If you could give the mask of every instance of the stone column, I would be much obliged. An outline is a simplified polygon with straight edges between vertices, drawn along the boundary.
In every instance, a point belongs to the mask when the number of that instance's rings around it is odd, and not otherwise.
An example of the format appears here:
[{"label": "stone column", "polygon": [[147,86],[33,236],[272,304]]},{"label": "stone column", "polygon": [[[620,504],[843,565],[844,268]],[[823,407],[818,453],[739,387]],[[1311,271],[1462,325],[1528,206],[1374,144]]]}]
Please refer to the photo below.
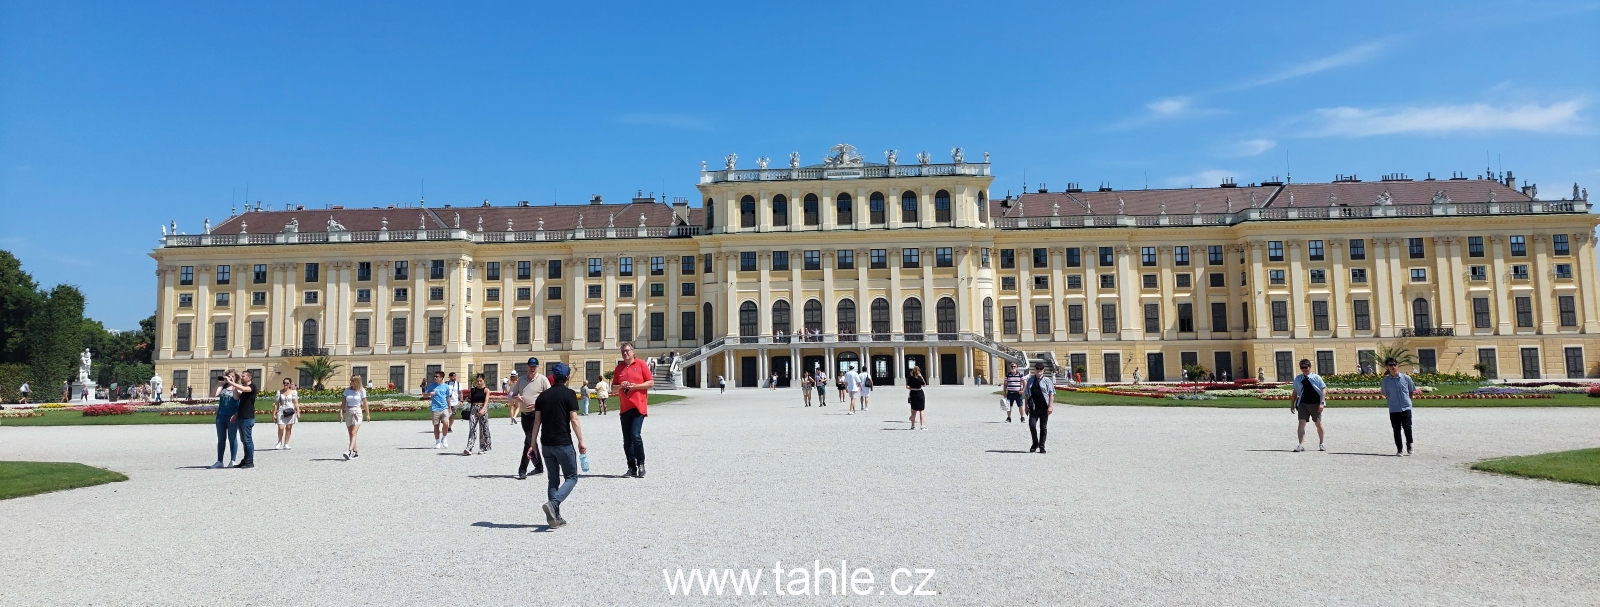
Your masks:
[{"label": "stone column", "polygon": [[392,322],[389,318],[388,308],[391,296],[388,286],[391,262],[387,261],[375,261],[373,265],[376,281],[376,285],[373,296],[373,314],[370,323],[370,340],[373,354],[387,354]]},{"label": "stone column", "polygon": [[[1065,247],[1051,247],[1048,253],[1049,258],[1051,286],[1052,340],[1059,342],[1064,342],[1068,340],[1065,292]],[[971,375],[970,360],[968,374]]]},{"label": "stone column", "polygon": [[1435,298],[1437,302],[1438,316],[1435,327],[1456,329],[1457,310],[1456,303],[1463,297],[1454,287],[1450,251],[1454,239],[1450,237],[1433,237],[1433,247],[1435,266],[1431,271],[1435,274],[1433,282],[1437,285],[1435,291]]},{"label": "stone column", "polygon": [[1084,247],[1084,286],[1085,292],[1084,309],[1085,335],[1087,340],[1093,341],[1101,339],[1099,303],[1098,295],[1099,285],[1099,274],[1102,270],[1099,265],[1097,247]]},{"label": "stone column", "polygon": [[1369,312],[1376,314],[1375,334],[1379,337],[1396,337],[1391,318],[1392,300],[1390,284],[1391,280],[1388,239],[1384,238],[1372,238],[1371,242],[1374,259],[1374,273],[1371,284],[1372,299]]},{"label": "stone column", "polygon": [[[1154,337],[1165,340],[1176,340],[1178,335],[1177,306],[1173,274],[1175,249],[1173,245],[1160,245],[1157,252],[1158,288],[1162,331]],[[1150,339],[1152,335],[1144,334],[1144,339]],[[1142,283],[1139,288],[1142,294]],[[1141,297],[1141,307],[1144,302]],[[1191,309],[1195,304],[1191,303]],[[1192,296],[1188,296],[1192,300]]]},{"label": "stone column", "polygon": [[1588,231],[1571,235],[1575,245],[1575,263],[1576,281],[1579,286],[1578,293],[1583,314],[1583,333],[1590,334],[1600,332],[1600,318],[1597,318],[1596,286],[1595,251],[1594,238]]},{"label": "stone column", "polygon": [[1211,315],[1211,304],[1209,286],[1209,273],[1223,269],[1202,265],[1201,260],[1206,253],[1205,245],[1190,245],[1190,256],[1193,272],[1195,318],[1194,322],[1198,340],[1208,340],[1213,338]]},{"label": "stone column", "polygon": [[823,334],[837,334],[837,312],[834,300],[833,279],[835,267],[837,263],[837,253],[834,249],[821,250],[821,258],[823,278],[821,283],[822,291],[820,302],[822,307],[823,329]]},{"label": "stone column", "polygon": [[1251,272],[1250,278],[1251,282],[1247,291],[1254,292],[1251,318],[1254,323],[1255,339],[1267,339],[1271,337],[1271,311],[1266,294],[1267,285],[1266,270],[1264,264],[1264,250],[1266,246],[1263,241],[1250,241],[1248,245],[1249,249]]},{"label": "stone column", "polygon": [[1332,335],[1337,338],[1348,338],[1352,335],[1346,301],[1349,290],[1349,276],[1344,264],[1347,254],[1345,250],[1346,241],[1342,239],[1330,239],[1327,244],[1327,253],[1332,262],[1330,281],[1331,291],[1331,300],[1330,305],[1333,318]]},{"label": "stone column", "polygon": [[1459,336],[1472,334],[1470,303],[1471,295],[1464,281],[1464,269],[1462,263],[1462,237],[1450,237],[1449,242],[1449,248],[1444,272],[1447,274],[1440,279],[1448,278],[1451,289],[1451,298],[1454,309],[1454,317],[1455,333]]},{"label": "stone column", "polygon": [[[537,351],[559,346],[562,344],[546,344],[547,333],[537,330],[541,326],[548,327],[546,311],[548,264],[550,260],[532,259],[530,263],[530,311],[529,334],[530,349]],[[507,352],[515,350],[516,317],[522,304],[515,297],[515,286],[511,281],[512,273],[502,271],[501,326],[500,352]],[[577,293],[564,293],[562,303],[573,297]],[[501,265],[514,267],[515,261],[504,261]],[[563,260],[555,260],[564,266]]]},{"label": "stone column", "polygon": [[1548,251],[1548,236],[1541,234],[1530,235],[1532,255],[1531,283],[1534,288],[1539,316],[1539,333],[1549,335],[1557,332],[1557,316],[1555,302],[1557,296],[1553,289]]},{"label": "stone column", "polygon": [[1049,336],[1039,336],[1035,334],[1036,325],[1034,321],[1033,296],[1033,287],[1031,274],[1032,266],[1031,248],[1017,248],[1018,253],[1027,252],[1017,261],[1018,269],[1018,311],[1019,335],[1021,343],[1030,344]]},{"label": "stone column", "polygon": [[1305,339],[1310,337],[1306,310],[1309,305],[1307,295],[1305,273],[1301,262],[1302,248],[1302,241],[1298,240],[1287,241],[1289,252],[1290,296],[1288,302],[1291,307],[1292,327],[1294,337],[1298,339]]},{"label": "stone column", "polygon": [[1505,262],[1506,248],[1504,235],[1490,235],[1488,237],[1492,250],[1491,267],[1491,279],[1494,289],[1497,316],[1496,329],[1496,335],[1514,335],[1513,295],[1509,288],[1509,271]]},{"label": "stone column", "polygon": [[410,320],[412,329],[411,335],[412,346],[409,352],[414,358],[417,354],[426,352],[427,336],[429,328],[429,321],[426,311],[428,292],[426,280],[430,270],[427,259],[413,261],[411,275],[413,282],[413,287],[410,294],[413,308]]},{"label": "stone column", "polygon": [[1138,308],[1139,286],[1134,280],[1137,275],[1133,262],[1134,248],[1130,245],[1123,244],[1117,247],[1118,291],[1120,296],[1119,325],[1120,339],[1125,340],[1137,339],[1135,330],[1142,330],[1142,326],[1132,327],[1132,321],[1129,317],[1130,311]]}]

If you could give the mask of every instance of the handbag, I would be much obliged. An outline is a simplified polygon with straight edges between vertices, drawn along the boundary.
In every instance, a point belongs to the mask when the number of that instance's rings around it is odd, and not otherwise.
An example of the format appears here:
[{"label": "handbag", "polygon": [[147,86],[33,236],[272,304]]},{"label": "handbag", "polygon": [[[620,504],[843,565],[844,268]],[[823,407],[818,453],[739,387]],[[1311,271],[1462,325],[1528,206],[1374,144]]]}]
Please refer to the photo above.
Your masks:
[{"label": "handbag", "polygon": [[295,417],[297,410],[293,407],[285,407],[280,412],[280,418],[287,419],[291,419]]}]

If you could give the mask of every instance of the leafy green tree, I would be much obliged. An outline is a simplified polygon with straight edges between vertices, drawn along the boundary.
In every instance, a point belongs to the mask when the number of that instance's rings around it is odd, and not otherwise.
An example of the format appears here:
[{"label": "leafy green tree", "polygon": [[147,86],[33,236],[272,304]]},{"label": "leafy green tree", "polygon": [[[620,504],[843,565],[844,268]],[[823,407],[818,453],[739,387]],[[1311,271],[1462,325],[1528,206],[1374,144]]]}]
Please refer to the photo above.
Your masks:
[{"label": "leafy green tree", "polygon": [[76,376],[78,355],[85,345],[83,315],[85,300],[81,292],[72,285],[58,285],[51,289],[40,308],[28,318],[24,328],[26,345],[37,394],[53,396],[55,388]]},{"label": "leafy green tree", "polygon": [[329,356],[318,356],[301,361],[296,369],[313,378],[314,389],[320,390],[324,389],[323,382],[332,377],[342,365],[333,362]]},{"label": "leafy green tree", "polygon": [[10,363],[25,364],[29,362],[26,326],[28,320],[42,304],[43,297],[38,291],[37,286],[32,277],[21,269],[21,262],[9,252],[0,249],[0,363]]}]

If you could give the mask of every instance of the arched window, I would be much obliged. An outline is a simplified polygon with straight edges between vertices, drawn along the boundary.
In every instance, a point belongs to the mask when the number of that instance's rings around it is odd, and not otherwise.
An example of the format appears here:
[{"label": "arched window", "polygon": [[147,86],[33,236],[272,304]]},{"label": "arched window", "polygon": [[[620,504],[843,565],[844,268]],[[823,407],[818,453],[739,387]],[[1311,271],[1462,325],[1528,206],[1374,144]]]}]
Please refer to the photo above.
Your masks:
[{"label": "arched window", "polygon": [[915,224],[918,220],[918,197],[916,193],[908,190],[903,193],[901,197],[902,217],[901,219],[902,223],[910,223]]},{"label": "arched window", "polygon": [[803,318],[804,326],[808,333],[816,334],[821,332],[823,328],[823,308],[821,302],[816,299],[811,299],[804,304],[803,311]]},{"label": "arched window", "polygon": [[994,307],[992,298],[986,297],[983,302],[983,313],[984,333],[986,338],[993,338]]},{"label": "arched window", "polygon": [[810,226],[819,225],[819,200],[815,194],[807,194],[803,200],[803,220],[805,225]]},{"label": "arched window", "polygon": [[712,229],[715,223],[715,208],[714,201],[710,199],[707,199],[704,206],[705,216],[705,228],[708,230]]},{"label": "arched window", "polygon": [[710,303],[704,303],[702,309],[703,343],[712,341],[716,338],[714,329],[715,325],[715,319],[713,313],[713,305]]},{"label": "arched window", "polygon": [[787,199],[784,195],[779,194],[774,197],[772,202],[773,220],[773,226],[784,227],[789,226],[789,216],[788,209],[789,205]]},{"label": "arched window", "polygon": [[739,314],[739,334],[741,343],[755,343],[759,334],[759,311],[757,305],[751,301],[747,301],[740,305]]},{"label": "arched window", "polygon": [[956,303],[951,297],[940,298],[936,305],[936,315],[937,331],[941,335],[940,339],[955,340],[958,328],[956,313]]},{"label": "arched window", "polygon": [[874,341],[886,341],[890,339],[891,326],[890,313],[890,304],[886,299],[878,298],[873,301],[870,306],[871,326]]},{"label": "arched window", "polygon": [[853,225],[853,198],[847,193],[839,193],[836,198],[836,207],[837,211],[836,220],[836,225],[843,226]]},{"label": "arched window", "polygon": [[[785,300],[779,300],[773,303],[772,316],[772,331],[775,338],[781,335],[786,336],[792,332],[791,313],[790,303]],[[786,339],[780,343],[788,343]]]},{"label": "arched window", "polygon": [[881,224],[885,223],[885,200],[884,195],[880,192],[873,192],[869,198],[869,219],[872,224]]},{"label": "arched window", "polygon": [[857,331],[856,306],[853,300],[843,299],[837,305],[836,323],[840,341],[854,341]]},{"label": "arched window", "polygon": [[1422,330],[1431,329],[1431,319],[1429,302],[1424,298],[1418,297],[1412,302],[1413,312],[1413,324],[1415,329]]},{"label": "arched window", "polygon": [[920,300],[913,298],[908,298],[903,304],[903,314],[902,319],[904,332],[907,340],[920,340],[923,332],[922,306]]},{"label": "arched window", "polygon": [[949,192],[944,190],[939,190],[935,195],[935,209],[937,222],[951,222],[951,201]]},{"label": "arched window", "polygon": [[988,200],[985,192],[980,190],[977,196],[977,207],[979,221],[985,223],[989,221],[989,215]]},{"label": "arched window", "polygon": [[303,328],[301,348],[318,348],[320,343],[319,339],[318,322],[314,319],[306,319],[303,324]]},{"label": "arched window", "polygon": [[742,228],[752,228],[756,227],[756,202],[753,196],[745,195],[740,202],[740,222]]}]

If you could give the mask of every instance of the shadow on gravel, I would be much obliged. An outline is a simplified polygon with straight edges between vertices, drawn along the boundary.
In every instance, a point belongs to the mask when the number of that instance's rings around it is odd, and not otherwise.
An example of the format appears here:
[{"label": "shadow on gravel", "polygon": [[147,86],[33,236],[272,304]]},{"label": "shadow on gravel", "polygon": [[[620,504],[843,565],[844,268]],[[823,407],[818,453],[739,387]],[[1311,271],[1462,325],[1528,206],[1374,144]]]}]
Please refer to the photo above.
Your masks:
[{"label": "shadow on gravel", "polygon": [[483,479],[515,479],[515,475],[507,474],[503,475],[469,475],[468,478]]},{"label": "shadow on gravel", "polygon": [[1293,452],[1293,449],[1247,449],[1246,452]]},{"label": "shadow on gravel", "polygon": [[624,475],[604,475],[598,474],[580,473],[579,478],[596,478],[613,479],[634,478]]},{"label": "shadow on gravel", "polygon": [[321,458],[317,459],[312,459],[307,461],[319,462],[320,461],[324,462],[328,461],[335,462],[349,461],[342,458]]},{"label": "shadow on gravel", "polygon": [[911,428],[881,428],[881,430],[888,431],[908,431],[915,430],[915,428]]},{"label": "shadow on gravel", "polygon": [[198,469],[202,470],[206,469],[210,469],[211,467],[207,465],[198,465],[196,466],[182,466],[175,468],[180,470],[189,469]]},{"label": "shadow on gravel", "polygon": [[1027,451],[1015,450],[986,450],[985,453],[993,453],[1016,454],[1031,454]]},{"label": "shadow on gravel", "polygon": [[1348,455],[1367,456],[1390,457],[1395,457],[1391,454],[1375,453],[1365,453],[1343,452],[1326,452],[1331,455]]},{"label": "shadow on gravel", "polygon": [[470,526],[497,529],[522,529],[529,528],[544,531],[548,530],[548,525],[520,524],[502,524],[483,521],[473,523]]},{"label": "shadow on gravel", "polygon": [[433,450],[436,448],[430,447],[401,447],[396,450]]}]

